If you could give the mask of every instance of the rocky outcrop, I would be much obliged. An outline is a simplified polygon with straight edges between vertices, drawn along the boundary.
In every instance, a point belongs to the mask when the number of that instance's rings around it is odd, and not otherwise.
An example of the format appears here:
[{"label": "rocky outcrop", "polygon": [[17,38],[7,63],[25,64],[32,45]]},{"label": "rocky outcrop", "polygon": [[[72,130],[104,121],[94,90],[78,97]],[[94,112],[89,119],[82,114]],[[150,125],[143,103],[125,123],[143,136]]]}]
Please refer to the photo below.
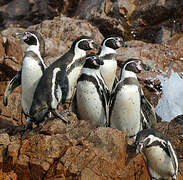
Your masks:
[{"label": "rocky outcrop", "polygon": [[166,1],[162,0],[158,0],[154,1],[150,0],[145,1],[139,0],[134,1],[124,0],[123,1],[117,0],[78,0],[80,1],[74,0],[49,0],[45,1],[41,0],[30,1],[22,0],[23,1],[15,0],[10,0],[6,1],[4,0],[0,2],[0,8],[1,30],[8,27],[22,27],[26,28],[33,24],[37,24],[45,20],[52,19],[57,16],[61,16],[64,15],[70,17],[75,17],[80,19],[84,19],[90,22],[99,28],[100,32],[105,36],[111,34],[117,34],[122,35],[123,31],[127,40],[131,39],[142,40],[149,42],[163,43],[172,37],[172,32],[181,32],[182,30],[183,17],[182,16],[182,9],[183,5],[182,1],[176,0],[170,0]]},{"label": "rocky outcrop", "polygon": [[50,119],[39,127],[41,128],[36,128],[32,131],[23,135],[16,132],[17,128],[14,128],[12,131],[1,133],[0,138],[1,147],[0,152],[0,166],[2,175],[9,175],[13,180],[13,176],[19,179],[52,179],[56,178],[75,179],[128,179],[141,179],[144,177],[148,177],[148,173],[143,159],[141,155],[135,157],[130,159],[127,165],[125,164],[127,156],[126,152],[127,146],[125,135],[123,135],[120,131],[109,128],[94,128],[85,121],[79,121],[72,116],[70,125],[66,125],[58,119]]},{"label": "rocky outcrop", "polygon": [[[95,24],[99,29],[101,33],[105,36],[111,33],[119,34],[120,35],[124,33],[126,39],[130,39],[143,40],[147,42],[156,42],[161,43],[171,38],[172,31],[179,32],[181,31],[182,15],[181,10],[183,5],[182,2],[173,0],[165,1],[160,0],[154,1],[149,0],[145,1],[139,0],[135,1],[131,1],[125,0],[124,1],[116,0],[113,1],[109,0],[101,1],[103,0],[93,0],[91,1],[87,0],[83,2],[80,2],[76,14],[79,18],[86,19],[91,22]],[[79,10],[82,9],[82,11]]]},{"label": "rocky outcrop", "polygon": [[[78,121],[74,114],[70,117],[71,125],[65,125],[61,120],[53,118],[42,123],[39,128],[37,127],[33,130],[22,135],[20,128],[15,127],[0,133],[0,174],[2,178],[13,179],[84,179],[118,179],[125,180],[129,179],[132,180],[139,179],[150,180],[146,166],[142,155],[136,155],[134,147],[127,144],[127,140],[124,134],[118,130],[110,128],[97,128],[93,127],[85,121]],[[174,145],[180,159],[180,171],[182,167],[181,158],[182,160],[182,151],[178,151],[180,146]],[[181,171],[179,172],[177,180],[182,180]],[[172,129],[163,128],[168,132],[171,133]],[[178,135],[179,131],[174,131],[174,136]],[[177,139],[180,143],[182,137],[181,136]]]}]

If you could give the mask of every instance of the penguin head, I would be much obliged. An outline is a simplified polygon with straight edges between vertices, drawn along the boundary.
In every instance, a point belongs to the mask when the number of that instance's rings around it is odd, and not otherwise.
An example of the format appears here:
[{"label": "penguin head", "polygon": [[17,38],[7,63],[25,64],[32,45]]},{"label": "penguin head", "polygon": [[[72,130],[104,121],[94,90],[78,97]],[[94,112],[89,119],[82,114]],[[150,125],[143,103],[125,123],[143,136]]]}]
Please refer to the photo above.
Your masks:
[{"label": "penguin head", "polygon": [[157,144],[157,140],[158,141],[162,143],[162,146],[166,146],[166,142],[169,141],[168,137],[163,134],[157,130],[152,128],[147,128],[149,129],[145,129],[139,132],[138,133],[136,137],[136,139],[135,143],[137,147],[137,148],[136,152],[138,153],[143,151],[144,149],[145,148],[149,146],[153,143]]},{"label": "penguin head", "polygon": [[104,63],[102,59],[101,59],[96,55],[92,53],[92,54],[87,55],[86,58],[85,64],[84,67],[86,68],[95,69],[99,69],[100,65],[103,65]]},{"label": "penguin head", "polygon": [[136,147],[136,152],[137,154],[143,151],[146,146],[150,143],[150,137],[149,137],[151,133],[148,131],[146,131],[151,129],[145,129],[145,132],[144,130],[139,132],[136,137],[136,139],[135,143],[137,148]]},{"label": "penguin head", "polygon": [[95,43],[93,39],[87,36],[80,36],[80,37],[76,39],[73,43],[71,47],[71,50],[73,50],[75,54],[77,51],[82,51],[80,50],[85,51],[90,50],[95,48],[98,49],[99,47],[97,43]]},{"label": "penguin head", "polygon": [[17,36],[21,39],[27,44],[30,46],[33,45],[38,47],[41,55],[44,56],[45,52],[45,43],[40,33],[37,32],[32,30],[27,30],[29,31],[25,31],[24,33],[16,33]]},{"label": "penguin head", "polygon": [[139,59],[135,59],[131,58],[132,59],[129,59],[125,62],[121,68],[127,71],[131,71],[135,73],[139,73],[143,70],[149,71],[150,70],[150,66],[142,62],[143,61]]},{"label": "penguin head", "polygon": [[116,50],[121,47],[128,47],[128,45],[125,41],[124,43],[124,39],[122,37],[114,35],[112,35],[107,37],[103,40],[102,44],[102,48],[103,48],[107,47],[112,49],[115,50]]}]

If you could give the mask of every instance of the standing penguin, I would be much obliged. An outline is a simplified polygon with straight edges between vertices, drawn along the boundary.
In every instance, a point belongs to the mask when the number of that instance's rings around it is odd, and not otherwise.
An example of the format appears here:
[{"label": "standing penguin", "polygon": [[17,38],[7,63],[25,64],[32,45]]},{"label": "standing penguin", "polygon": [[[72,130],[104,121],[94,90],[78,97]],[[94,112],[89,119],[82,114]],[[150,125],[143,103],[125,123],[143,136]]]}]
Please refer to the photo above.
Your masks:
[{"label": "standing penguin", "polygon": [[150,68],[149,66],[145,64],[139,59],[130,59],[126,61],[121,69],[121,75],[120,80],[116,85],[112,93],[110,101],[110,127],[116,128],[127,134],[128,137],[136,137],[137,133],[144,128],[143,127],[143,126],[145,122],[142,122],[141,109],[141,88],[137,78],[136,73],[140,73],[142,69],[147,70],[151,69]]},{"label": "standing penguin", "polygon": [[127,43],[125,43],[122,37],[116,36],[109,36],[103,40],[102,45],[101,51],[99,55],[99,57],[103,59],[104,63],[104,64],[100,69],[102,76],[103,77],[106,84],[110,92],[112,91],[112,89],[116,76],[117,65],[116,56],[117,52],[115,51],[121,47],[127,47]]},{"label": "standing penguin", "polygon": [[46,66],[42,58],[43,55],[44,57],[45,49],[45,44],[41,34],[35,31],[32,31],[28,30],[30,31],[26,31],[23,33],[17,33],[18,36],[27,44],[28,44],[28,48],[27,48],[23,58],[21,70],[17,72],[17,73],[14,78],[10,81],[5,91],[4,96],[3,102],[6,107],[8,104],[8,98],[11,93],[14,89],[20,85],[21,85],[22,93],[21,102],[22,100],[22,107],[24,114],[25,114],[28,128],[31,128],[30,118],[26,115],[29,115],[30,108],[32,103],[33,95],[35,91],[35,89],[39,80],[46,68]]},{"label": "standing penguin", "polygon": [[71,100],[79,77],[83,66],[85,62],[86,51],[94,48],[98,48],[97,44],[90,38],[86,36],[82,36],[74,41],[69,51],[49,66],[41,78],[37,86],[30,111],[30,116],[32,120],[38,125],[50,111],[56,116],[63,120],[63,121],[68,122],[65,116],[57,111],[57,107],[60,102],[64,103]]},{"label": "standing penguin", "polygon": [[167,136],[166,136],[155,129],[146,129],[141,131],[137,134],[136,141],[137,149],[137,153],[142,153],[147,164],[148,170],[150,174],[152,180],[163,180],[167,179],[168,180],[171,176],[173,180],[176,180],[176,178],[178,170],[178,162],[176,154],[172,146],[172,145]]},{"label": "standing penguin", "polygon": [[96,55],[92,54],[91,54],[86,57],[86,61],[82,71],[81,75],[78,80],[77,87],[76,95],[77,107],[78,114],[80,119],[83,119],[88,121],[93,125],[106,127],[108,124],[108,109],[109,91],[100,73],[100,65],[103,65],[103,61],[99,59]]}]

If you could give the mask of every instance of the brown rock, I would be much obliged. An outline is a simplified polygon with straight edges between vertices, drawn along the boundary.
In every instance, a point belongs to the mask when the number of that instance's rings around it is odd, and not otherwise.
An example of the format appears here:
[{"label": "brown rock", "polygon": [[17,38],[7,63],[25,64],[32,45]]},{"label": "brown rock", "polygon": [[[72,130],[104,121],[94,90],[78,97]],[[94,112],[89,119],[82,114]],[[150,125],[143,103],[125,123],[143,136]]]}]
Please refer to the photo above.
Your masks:
[{"label": "brown rock", "polygon": [[2,64],[4,59],[5,53],[5,51],[3,45],[4,44],[2,36],[0,34],[0,64]]},{"label": "brown rock", "polygon": [[[21,46],[18,40],[12,37],[11,38],[7,38],[6,42],[5,43],[5,50],[7,58],[9,58],[15,63],[19,65],[19,69],[20,67],[20,66],[22,63],[23,54]],[[6,60],[5,59],[4,64],[6,64]],[[12,69],[14,69],[13,66]]]},{"label": "brown rock", "polygon": [[[71,123],[68,125],[65,124],[59,119],[52,118],[40,124],[39,128],[36,128],[31,131],[24,134],[23,136],[18,133],[10,137],[7,133],[0,133],[0,144],[4,145],[0,149],[1,159],[0,164],[2,176],[20,179],[94,179],[119,179],[123,180],[132,179],[150,179],[148,173],[145,163],[141,154],[137,156],[135,153],[135,147],[129,148],[127,150],[127,142],[125,136],[118,130],[110,128],[95,128],[93,127],[85,121],[78,121],[73,114],[70,118]],[[179,172],[178,179],[181,180],[182,176]]]},{"label": "brown rock", "polygon": [[142,155],[140,154],[131,160],[126,168],[127,173],[127,177],[124,179],[128,180],[128,179],[132,180],[135,179],[133,180],[138,179],[149,180],[151,179],[148,172],[145,161],[144,160]]},{"label": "brown rock", "polygon": [[96,27],[92,26],[91,24],[84,20],[73,19],[68,17],[60,16],[62,17],[57,17],[52,20],[53,21],[47,20],[43,21],[41,24],[29,27],[29,29],[33,29],[41,32],[45,40],[46,46],[46,50],[45,59],[47,64],[49,64],[56,60],[59,57],[68,51],[72,44],[74,40],[80,36],[85,35],[93,38],[100,44],[103,39],[103,37]]},{"label": "brown rock", "polygon": [[11,122],[15,125],[20,125],[23,123],[21,122],[22,116],[22,110],[21,103],[20,94],[15,92],[16,93],[12,93],[9,98],[8,105],[7,107],[4,107],[3,102],[3,96],[0,96],[0,108],[2,111],[0,115],[0,121],[4,121],[10,119],[10,118],[12,119]]},{"label": "brown rock", "polygon": [[[129,26],[126,20],[125,15],[126,15],[124,10],[123,7],[120,8],[117,1],[112,2],[107,0],[106,1],[98,0],[100,1],[94,0],[90,1],[79,2],[78,8],[76,12],[76,16],[77,16],[81,19],[86,19],[90,22],[95,24],[103,35],[105,36],[109,35],[114,34],[122,35],[124,30],[125,32],[129,27]],[[79,10],[82,9],[82,11]]]}]

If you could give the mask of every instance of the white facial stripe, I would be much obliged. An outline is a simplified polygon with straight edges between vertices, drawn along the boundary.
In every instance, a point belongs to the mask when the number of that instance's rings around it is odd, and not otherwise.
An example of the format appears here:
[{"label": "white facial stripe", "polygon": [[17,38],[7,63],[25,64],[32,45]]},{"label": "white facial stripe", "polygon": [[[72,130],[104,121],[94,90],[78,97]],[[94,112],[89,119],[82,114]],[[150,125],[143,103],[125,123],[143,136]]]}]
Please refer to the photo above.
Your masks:
[{"label": "white facial stripe", "polygon": [[150,140],[147,145],[149,145],[155,141],[158,141],[165,145],[166,145],[166,141],[159,138],[153,135],[150,135],[144,139],[143,142],[145,142],[145,140],[149,138]]},{"label": "white facial stripe", "polygon": [[35,37],[37,41],[37,46],[40,47],[40,44],[38,39],[36,35],[31,33],[31,35]]},{"label": "white facial stripe", "polygon": [[109,37],[111,38],[106,38],[108,39],[104,40],[103,45],[105,45],[106,41],[113,39],[116,39],[120,41],[122,39],[118,37]]},{"label": "white facial stripe", "polygon": [[78,44],[83,41],[88,41],[88,42],[93,40],[89,39],[81,39],[81,40],[77,42],[75,47],[78,47]]},{"label": "white facial stripe", "polygon": [[109,39],[114,39],[114,37],[109,37],[111,38],[106,38],[108,39],[104,40],[103,45],[105,45],[106,41],[111,40]]},{"label": "white facial stripe", "polygon": [[122,81],[126,78],[131,77],[137,78],[137,77],[135,73],[131,71],[127,71],[126,68],[127,65],[131,63],[135,62],[137,61],[129,61],[129,62],[125,64],[122,70],[122,75],[121,73],[120,81]]}]

